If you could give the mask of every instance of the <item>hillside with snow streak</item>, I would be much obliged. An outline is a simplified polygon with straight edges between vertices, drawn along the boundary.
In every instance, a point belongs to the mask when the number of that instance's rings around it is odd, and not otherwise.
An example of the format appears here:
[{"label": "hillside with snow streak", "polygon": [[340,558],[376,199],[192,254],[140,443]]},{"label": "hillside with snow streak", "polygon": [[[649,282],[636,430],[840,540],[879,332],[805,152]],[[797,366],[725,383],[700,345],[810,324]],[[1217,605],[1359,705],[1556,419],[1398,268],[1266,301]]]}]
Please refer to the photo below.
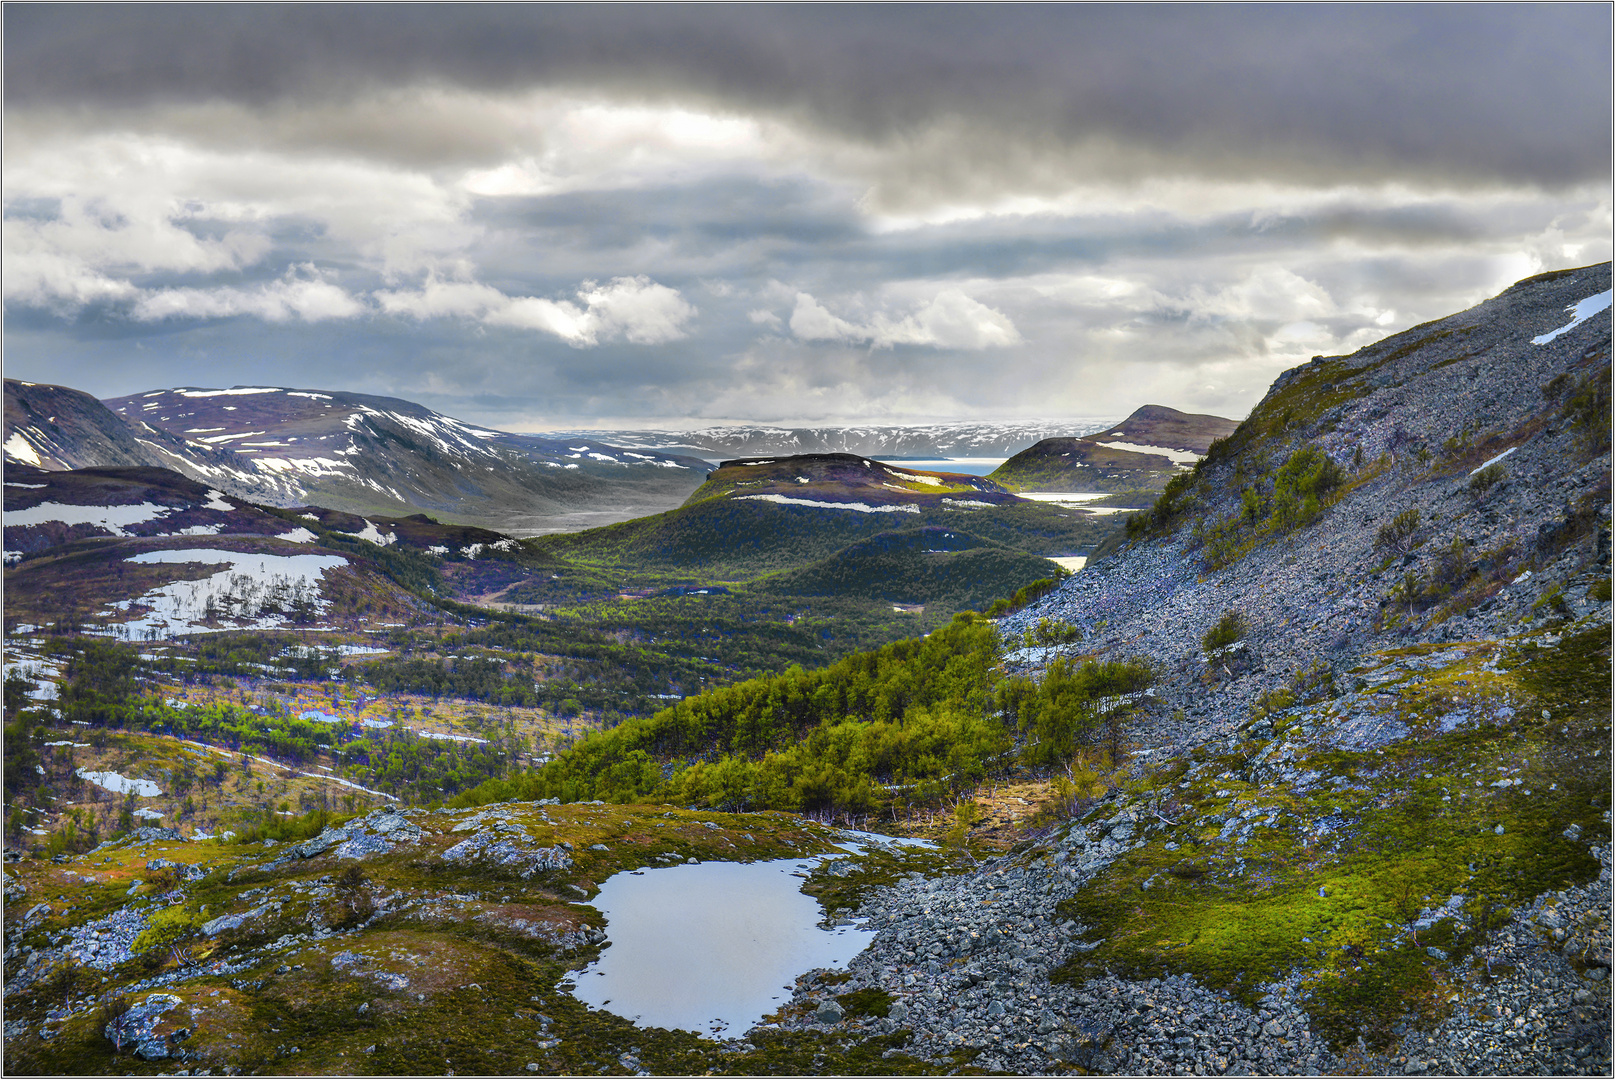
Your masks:
[{"label": "hillside with snow streak", "polygon": [[5,380],[5,460],[52,470],[119,465],[158,465],[252,500],[279,506],[318,505],[358,514],[405,515],[424,510],[436,517],[523,534],[567,530],[608,523],[676,506],[705,479],[705,462],[652,451],[628,450],[586,439],[554,439],[503,432],[471,425],[404,400],[341,392],[262,386],[160,389],[102,402],[70,388]]}]

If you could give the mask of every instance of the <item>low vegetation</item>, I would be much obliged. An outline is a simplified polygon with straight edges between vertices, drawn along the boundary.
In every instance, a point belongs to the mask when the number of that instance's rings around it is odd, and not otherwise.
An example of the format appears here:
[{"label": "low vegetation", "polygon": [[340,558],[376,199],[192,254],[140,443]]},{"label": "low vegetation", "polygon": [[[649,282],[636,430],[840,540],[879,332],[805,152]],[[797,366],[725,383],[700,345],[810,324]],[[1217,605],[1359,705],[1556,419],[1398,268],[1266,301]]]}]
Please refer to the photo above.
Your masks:
[{"label": "low vegetation", "polygon": [[1104,722],[1111,722],[1154,677],[1148,666],[1137,662],[1057,661],[1042,680],[1003,678],[998,669],[999,638],[992,625],[967,613],[925,639],[901,642],[811,672],[797,670],[715,691],[588,737],[537,772],[512,780],[492,781],[458,797],[454,805],[475,805],[512,798],[604,799],[611,802],[662,801],[732,810],[779,809],[859,820],[888,816],[974,787],[1020,745],[1020,760],[1039,769],[1062,765]]}]

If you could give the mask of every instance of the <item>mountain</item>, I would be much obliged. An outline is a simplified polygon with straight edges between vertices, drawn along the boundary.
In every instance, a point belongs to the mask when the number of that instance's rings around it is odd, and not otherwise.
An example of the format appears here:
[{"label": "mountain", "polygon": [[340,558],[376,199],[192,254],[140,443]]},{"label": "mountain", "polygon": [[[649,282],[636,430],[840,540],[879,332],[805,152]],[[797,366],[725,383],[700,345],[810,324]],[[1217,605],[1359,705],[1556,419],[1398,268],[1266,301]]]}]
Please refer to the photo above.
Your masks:
[{"label": "mountain", "polygon": [[1090,550],[1112,532],[1116,522],[1082,511],[1021,500],[983,477],[913,470],[851,455],[802,455],[724,462],[680,509],[586,532],[542,537],[527,542],[529,551],[594,566],[632,567],[636,570],[705,575],[722,580],[747,580],[766,573],[799,569],[899,525],[908,528],[934,527],[965,532],[986,541],[1036,556],[1068,555]]},{"label": "mountain", "polygon": [[716,497],[730,496],[741,499],[760,499],[788,504],[817,505],[824,500],[834,503],[887,506],[913,505],[950,495],[991,495],[990,502],[1015,502],[1000,485],[977,476],[906,468],[848,454],[809,454],[775,458],[725,460],[686,501],[686,507]]},{"label": "mountain", "polygon": [[287,492],[279,501],[312,503],[357,513],[407,514],[412,509],[509,532],[528,533],[616,520],[673,505],[702,481],[705,462],[652,452],[627,451],[605,444],[512,434],[470,425],[404,400],[343,392],[236,386],[227,390],[184,388],[152,391],[108,401],[115,413],[209,447],[229,447],[245,469],[283,484]]},{"label": "mountain", "polygon": [[1231,435],[1238,422],[1204,414],[1187,414],[1159,405],[1145,405],[1117,426],[1077,438],[1048,438],[1004,461],[990,476],[1011,491],[1120,492],[1161,489],[1179,470],[1205,455],[1213,441]]},{"label": "mountain", "polygon": [[5,380],[5,460],[56,469],[117,465],[152,465],[168,468],[244,498],[285,507],[311,503],[359,514],[406,516],[417,511],[509,532],[534,533],[616,521],[675,506],[704,479],[705,460],[616,447],[590,440],[555,440],[476,427],[402,400],[347,393],[265,387],[159,390],[101,402],[73,389]]},{"label": "mountain", "polygon": [[245,498],[271,501],[290,490],[275,478],[256,475],[229,452],[195,443],[141,421],[127,422],[92,396],[67,387],[9,379],[4,380],[4,461],[52,471],[108,466],[148,466],[169,469]]},{"label": "mountain", "polygon": [[592,437],[634,449],[654,448],[714,459],[741,457],[839,453],[890,458],[1007,457],[1046,437],[1075,436],[1102,429],[1109,420],[1077,417],[1072,419],[1019,422],[963,422],[922,425],[868,425],[785,428],[765,426],[717,426],[686,431],[630,430],[554,433],[555,437],[572,438]]},{"label": "mountain", "polygon": [[[533,571],[521,564],[519,543],[510,536],[471,526],[438,523],[424,515],[367,518],[317,507],[276,508],[257,505],[166,469],[139,467],[49,470],[13,463],[6,468],[4,530],[7,583],[7,632],[20,624],[93,623],[114,636],[157,636],[238,628],[267,628],[286,624],[287,604],[264,599],[282,585],[309,603],[305,610],[331,612],[331,601],[352,600],[353,574],[364,580],[381,609],[399,612],[421,606],[407,591],[428,595],[475,594],[491,579],[516,580]],[[240,619],[220,619],[202,613],[211,595],[218,610],[234,596]],[[341,603],[334,613],[340,625],[365,626],[363,618],[347,623]],[[362,600],[349,617],[368,609]],[[197,574],[196,567],[226,567]],[[325,571],[349,567],[334,578]]]}]

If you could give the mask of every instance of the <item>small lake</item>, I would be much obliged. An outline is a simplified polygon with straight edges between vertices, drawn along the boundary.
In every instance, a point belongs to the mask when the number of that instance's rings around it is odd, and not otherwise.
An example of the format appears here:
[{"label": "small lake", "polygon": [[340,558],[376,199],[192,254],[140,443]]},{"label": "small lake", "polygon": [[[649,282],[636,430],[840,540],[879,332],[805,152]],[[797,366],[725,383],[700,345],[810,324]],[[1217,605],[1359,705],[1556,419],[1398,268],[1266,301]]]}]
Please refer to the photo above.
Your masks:
[{"label": "small lake", "polygon": [[739,1035],[789,999],[796,976],[818,967],[844,967],[874,936],[853,924],[824,930],[817,925],[824,915],[818,901],[798,890],[817,859],[794,858],[750,863],[709,862],[618,873],[606,881],[591,904],[607,917],[610,944],[597,960],[572,976],[576,998],[645,1026],[685,1029],[708,1035]]}]

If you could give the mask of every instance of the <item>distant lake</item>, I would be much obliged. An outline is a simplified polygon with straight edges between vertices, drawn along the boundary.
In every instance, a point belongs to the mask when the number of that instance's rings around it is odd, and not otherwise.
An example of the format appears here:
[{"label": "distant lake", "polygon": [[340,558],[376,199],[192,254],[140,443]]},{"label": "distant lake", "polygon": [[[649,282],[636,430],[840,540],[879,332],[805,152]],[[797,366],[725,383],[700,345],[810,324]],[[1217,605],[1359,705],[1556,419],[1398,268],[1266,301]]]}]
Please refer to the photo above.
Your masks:
[{"label": "distant lake", "polygon": [[898,466],[936,472],[946,472],[985,476],[997,469],[1007,459],[1002,458],[917,458],[880,457],[871,459]]}]

